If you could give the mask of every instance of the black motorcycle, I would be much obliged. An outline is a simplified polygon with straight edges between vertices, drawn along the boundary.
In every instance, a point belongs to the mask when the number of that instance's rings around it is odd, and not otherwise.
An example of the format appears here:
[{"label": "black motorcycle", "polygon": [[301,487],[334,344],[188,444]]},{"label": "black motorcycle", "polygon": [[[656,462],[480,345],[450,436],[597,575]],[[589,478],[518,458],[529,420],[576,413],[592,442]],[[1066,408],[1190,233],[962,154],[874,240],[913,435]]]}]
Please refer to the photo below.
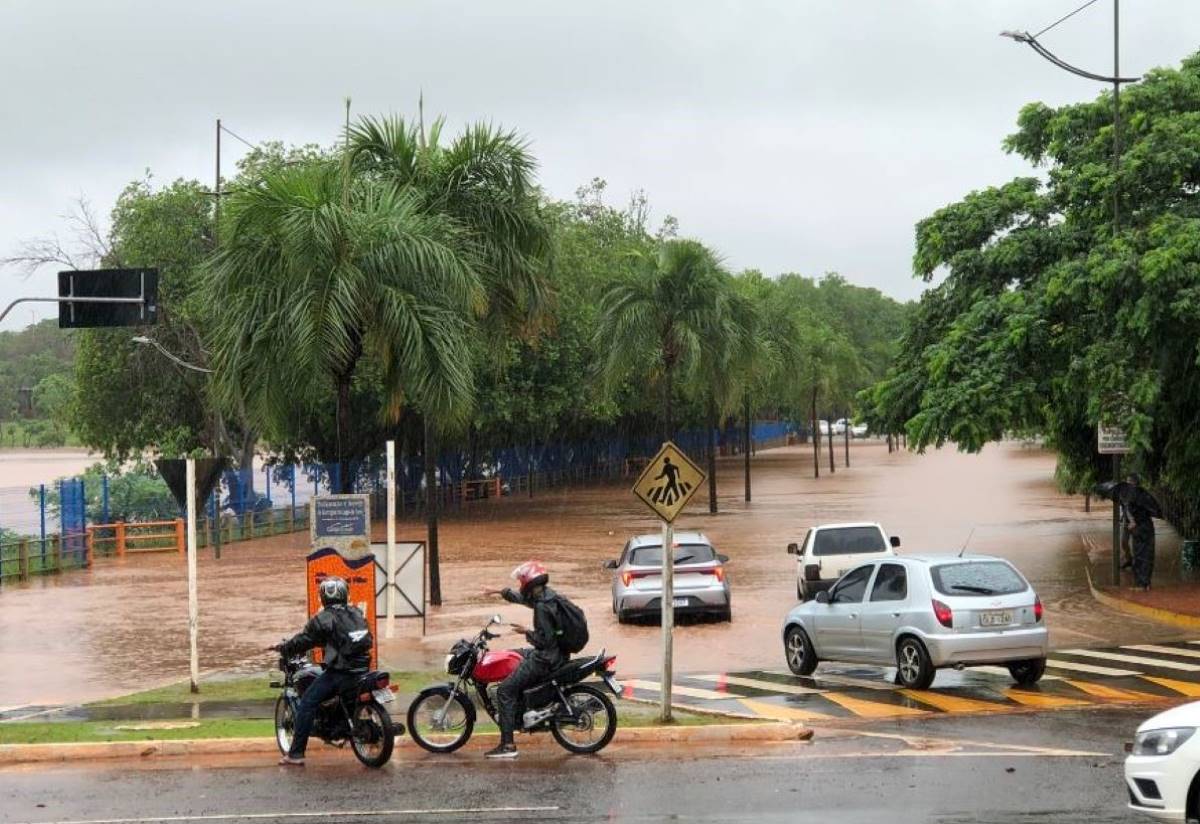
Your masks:
[{"label": "black motorcycle", "polygon": [[[476,721],[476,707],[463,685],[473,684],[480,704],[493,720],[498,720],[495,690],[521,664],[522,656],[514,650],[488,651],[488,641],[500,636],[489,631],[492,625],[502,620],[497,614],[472,641],[459,640],[447,656],[447,671],[454,681],[424,689],[410,705],[407,716],[409,733],[418,745],[431,752],[450,753],[462,747],[471,737]],[[597,674],[610,691],[619,697],[621,690],[614,673],[615,658],[601,651],[598,655],[573,659],[554,672],[544,681],[524,690],[517,711],[518,731],[529,733],[549,731],[560,745],[572,753],[587,754],[600,752],[612,739],[617,727],[617,713],[609,696],[594,683],[581,683]]]},{"label": "black motorcycle", "polygon": [[[405,733],[403,724],[394,723],[385,706],[395,701],[388,672],[370,671],[358,678],[349,688],[319,705],[313,727],[312,735],[331,745],[342,747],[348,742],[359,761],[368,767],[379,768],[391,758],[396,736]],[[283,692],[277,700],[275,708],[276,742],[282,754],[287,754],[291,746],[297,710],[301,697],[323,671],[320,665],[312,664],[304,657],[281,657],[278,665],[284,676],[284,681],[271,681],[271,688],[282,688]]]}]

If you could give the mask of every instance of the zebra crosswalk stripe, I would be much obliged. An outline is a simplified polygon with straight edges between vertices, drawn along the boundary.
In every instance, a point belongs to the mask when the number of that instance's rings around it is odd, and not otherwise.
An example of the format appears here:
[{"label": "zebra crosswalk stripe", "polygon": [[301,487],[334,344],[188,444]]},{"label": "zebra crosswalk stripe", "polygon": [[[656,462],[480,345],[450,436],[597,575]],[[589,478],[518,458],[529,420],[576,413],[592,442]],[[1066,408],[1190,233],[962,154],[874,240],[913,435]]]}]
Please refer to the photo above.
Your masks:
[{"label": "zebra crosswalk stripe", "polygon": [[1114,652],[1095,650],[1074,649],[1061,651],[1065,654],[1095,658],[1117,662],[1189,672],[1200,672],[1200,665],[1179,662],[1140,656],[1127,655]]},{"label": "zebra crosswalk stripe", "polygon": [[1195,650],[1155,645],[1131,645],[1122,647],[1121,649],[1134,651],[1160,654],[1188,658],[1200,658],[1200,650]]},{"label": "zebra crosswalk stripe", "polygon": [[1140,671],[1106,667],[1095,665],[1057,659],[1047,659],[1047,666],[1049,667],[1071,671],[1076,671],[1094,675],[1117,677],[1127,677],[1141,675]]}]

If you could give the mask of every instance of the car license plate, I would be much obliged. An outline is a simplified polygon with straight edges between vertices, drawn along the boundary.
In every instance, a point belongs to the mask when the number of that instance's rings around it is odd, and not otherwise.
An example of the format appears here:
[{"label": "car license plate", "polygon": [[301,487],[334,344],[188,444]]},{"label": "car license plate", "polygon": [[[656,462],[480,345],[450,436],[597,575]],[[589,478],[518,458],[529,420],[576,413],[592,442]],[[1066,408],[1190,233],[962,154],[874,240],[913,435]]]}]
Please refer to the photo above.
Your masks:
[{"label": "car license plate", "polygon": [[389,703],[394,701],[394,695],[389,689],[378,689],[373,691],[373,695],[376,701],[380,703]]},{"label": "car license plate", "polygon": [[685,596],[684,598],[674,598],[672,604],[673,602],[673,607],[686,607],[688,604],[688,600]]},{"label": "car license plate", "polygon": [[1006,626],[1012,623],[1012,613],[1009,611],[994,611],[990,612],[980,612],[980,626],[989,627]]}]

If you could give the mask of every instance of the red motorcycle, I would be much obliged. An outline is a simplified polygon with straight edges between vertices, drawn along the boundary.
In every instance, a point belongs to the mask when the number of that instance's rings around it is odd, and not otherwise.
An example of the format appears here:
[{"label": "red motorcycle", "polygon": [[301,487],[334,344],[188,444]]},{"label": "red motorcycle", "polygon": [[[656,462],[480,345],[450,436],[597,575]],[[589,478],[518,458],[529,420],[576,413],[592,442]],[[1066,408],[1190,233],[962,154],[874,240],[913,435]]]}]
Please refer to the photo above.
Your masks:
[{"label": "red motorcycle", "polygon": [[[408,732],[417,744],[430,752],[449,753],[461,748],[471,737],[477,717],[476,705],[464,687],[468,682],[474,686],[479,703],[493,720],[499,719],[495,693],[500,683],[520,665],[523,656],[514,650],[488,651],[487,641],[500,637],[488,630],[502,619],[496,614],[472,641],[461,640],[454,644],[446,660],[447,673],[456,677],[451,683],[425,688],[407,710]],[[572,753],[589,754],[599,752],[611,741],[617,726],[617,714],[611,699],[596,683],[581,683],[595,673],[615,696],[622,694],[613,669],[616,658],[601,651],[597,656],[573,659],[550,675],[545,681],[525,690],[520,698],[517,714],[518,731],[529,733],[549,731],[560,745]]]}]

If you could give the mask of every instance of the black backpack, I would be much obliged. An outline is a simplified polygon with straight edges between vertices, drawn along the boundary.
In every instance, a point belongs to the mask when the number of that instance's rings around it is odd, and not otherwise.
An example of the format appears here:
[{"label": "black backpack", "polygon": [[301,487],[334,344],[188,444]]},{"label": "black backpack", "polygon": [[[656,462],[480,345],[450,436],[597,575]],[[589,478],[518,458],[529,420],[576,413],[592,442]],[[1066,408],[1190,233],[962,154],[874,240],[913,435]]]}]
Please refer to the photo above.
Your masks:
[{"label": "black backpack", "polygon": [[586,618],[582,610],[567,598],[557,594],[557,603],[560,626],[560,649],[569,654],[578,653],[588,644],[589,636]]},{"label": "black backpack", "polygon": [[348,606],[334,607],[329,610],[333,620],[333,632],[332,645],[337,655],[338,663],[350,666],[365,666],[369,661],[373,645],[373,638],[363,614],[357,607]]}]

